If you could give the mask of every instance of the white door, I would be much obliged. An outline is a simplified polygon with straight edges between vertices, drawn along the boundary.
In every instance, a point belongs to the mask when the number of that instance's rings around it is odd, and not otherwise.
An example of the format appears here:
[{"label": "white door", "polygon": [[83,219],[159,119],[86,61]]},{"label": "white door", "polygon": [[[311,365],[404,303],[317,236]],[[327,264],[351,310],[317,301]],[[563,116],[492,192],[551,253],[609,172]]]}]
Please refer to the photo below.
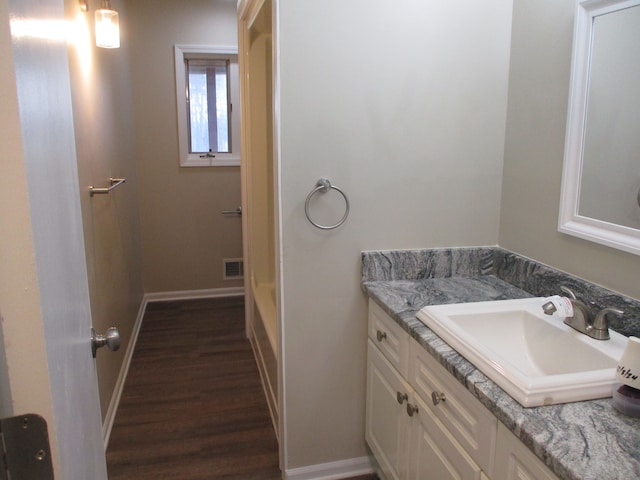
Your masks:
[{"label": "white door", "polygon": [[[90,340],[91,317],[81,217],[78,180],[66,41],[63,32],[70,27],[64,23],[64,0],[1,0],[4,4],[0,11],[3,23],[12,18],[12,43],[25,170],[27,183],[42,320],[53,407],[54,425],[49,425],[51,441],[57,447],[60,469],[56,477],[67,480],[103,480],[107,478],[95,366],[91,355]],[[25,344],[24,349],[32,348],[31,344]]]}]

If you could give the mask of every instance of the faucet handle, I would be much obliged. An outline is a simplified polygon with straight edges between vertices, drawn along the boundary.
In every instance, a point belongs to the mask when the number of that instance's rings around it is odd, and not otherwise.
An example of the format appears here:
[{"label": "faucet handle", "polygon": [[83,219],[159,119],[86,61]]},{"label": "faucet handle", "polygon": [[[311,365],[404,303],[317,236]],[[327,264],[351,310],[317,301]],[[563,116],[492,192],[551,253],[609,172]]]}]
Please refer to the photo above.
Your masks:
[{"label": "faucet handle", "polygon": [[577,300],[577,296],[575,294],[572,290],[565,286],[561,286],[560,289],[570,297],[568,298],[574,299],[572,300]]},{"label": "faucet handle", "polygon": [[608,307],[604,308],[598,312],[595,318],[593,325],[595,329],[606,330],[609,326],[609,322],[606,314],[612,313],[620,316],[624,314],[624,311],[614,308]]}]

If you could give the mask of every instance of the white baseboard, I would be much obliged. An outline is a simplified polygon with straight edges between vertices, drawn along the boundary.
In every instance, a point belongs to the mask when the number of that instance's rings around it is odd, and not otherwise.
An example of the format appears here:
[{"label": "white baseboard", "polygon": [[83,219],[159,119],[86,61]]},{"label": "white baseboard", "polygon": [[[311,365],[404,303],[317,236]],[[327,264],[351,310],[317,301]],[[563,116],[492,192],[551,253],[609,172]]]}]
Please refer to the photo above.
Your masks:
[{"label": "white baseboard", "polygon": [[120,370],[105,417],[103,424],[103,429],[104,447],[106,453],[110,437],[111,432],[122,393],[129,368],[146,308],[147,302],[145,294],[142,299],[134,325],[132,330],[131,337],[126,350]]},{"label": "white baseboard", "polygon": [[112,395],[103,423],[103,429],[104,447],[106,452],[109,441],[111,432],[129,368],[146,308],[147,304],[151,302],[177,300],[240,296],[244,295],[244,287],[233,287],[231,288],[223,288],[167,292],[163,292],[144,294],[138,312],[132,331],[131,336]]},{"label": "white baseboard", "polygon": [[368,474],[377,472],[374,464],[368,456],[339,461],[286,470],[283,478],[286,480],[333,480]]},{"label": "white baseboard", "polygon": [[159,292],[145,294],[145,298],[147,302],[182,300],[212,298],[225,297],[240,296],[244,295],[244,287],[230,287],[228,288],[219,288],[181,291]]}]

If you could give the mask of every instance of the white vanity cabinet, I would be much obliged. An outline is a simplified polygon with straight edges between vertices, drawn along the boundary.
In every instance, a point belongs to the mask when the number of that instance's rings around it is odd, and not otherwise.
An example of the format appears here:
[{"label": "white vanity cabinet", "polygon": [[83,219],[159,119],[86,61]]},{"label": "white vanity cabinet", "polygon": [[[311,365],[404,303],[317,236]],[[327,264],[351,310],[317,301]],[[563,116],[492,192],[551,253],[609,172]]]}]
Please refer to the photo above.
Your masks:
[{"label": "white vanity cabinet", "polygon": [[503,424],[499,423],[496,453],[496,467],[493,480],[557,480],[557,477],[522,443]]},{"label": "white vanity cabinet", "polygon": [[387,480],[407,479],[407,474],[411,419],[406,412],[405,405],[412,392],[411,388],[373,344],[369,339],[368,350],[366,429],[366,440],[373,452]]},{"label": "white vanity cabinet", "polygon": [[369,304],[369,313],[368,332],[369,338],[397,371],[406,379],[408,375],[409,341],[409,335],[375,303],[370,301]]},{"label": "white vanity cabinet", "polygon": [[[498,420],[461,385],[422,347],[415,340],[410,340],[409,382],[417,394],[418,398],[422,398],[427,411],[422,410],[421,413],[429,413],[437,424],[442,426],[443,432],[452,437],[455,444],[465,453],[457,463],[463,462],[465,457],[470,457],[489,477],[493,472],[494,451]],[[442,478],[479,478],[459,475],[460,476],[442,476]]]},{"label": "white vanity cabinet", "polygon": [[408,404],[413,413],[411,429],[411,441],[409,451],[409,474],[407,478],[412,480],[429,479],[440,479],[481,480],[481,469],[437,418],[420,396],[414,394],[413,403]]},{"label": "white vanity cabinet", "polygon": [[[442,366],[429,364],[430,360],[421,354],[429,355],[416,342],[375,303],[370,302],[369,313],[366,431],[366,439],[376,458],[385,477],[389,480],[449,479],[472,480],[481,480],[481,467],[469,452],[463,448],[457,437],[467,437],[463,442],[474,446],[470,450],[478,450],[477,446],[494,441],[497,420],[488,414],[490,422],[476,421],[476,413],[463,406],[469,400],[461,401],[457,398],[457,387],[470,396],[453,378],[446,378],[447,373]],[[439,395],[436,406],[431,396],[431,386],[437,387]],[[426,370],[435,366],[443,370],[437,377]],[[486,416],[488,412],[479,404],[481,414]]]},{"label": "white vanity cabinet", "polygon": [[546,466],[514,436],[476,399],[461,385],[420,345],[413,339],[375,303],[370,300],[369,307],[366,424],[366,440],[387,480],[516,480],[552,480],[556,479]]}]

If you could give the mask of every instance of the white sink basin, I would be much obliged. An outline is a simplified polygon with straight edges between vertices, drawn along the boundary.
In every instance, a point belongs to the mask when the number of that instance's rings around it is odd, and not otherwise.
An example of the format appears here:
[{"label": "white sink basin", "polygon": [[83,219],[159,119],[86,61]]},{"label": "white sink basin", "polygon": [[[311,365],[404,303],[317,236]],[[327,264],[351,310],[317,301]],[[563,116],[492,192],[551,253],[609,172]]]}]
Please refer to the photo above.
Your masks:
[{"label": "white sink basin", "polygon": [[432,306],[421,309],[417,317],[452,347],[508,393],[523,406],[529,407],[608,397],[612,396],[616,368],[628,341],[626,337],[611,330],[611,340],[595,340],[565,325],[562,318],[544,315],[541,307],[545,300],[541,298],[522,299]]}]

